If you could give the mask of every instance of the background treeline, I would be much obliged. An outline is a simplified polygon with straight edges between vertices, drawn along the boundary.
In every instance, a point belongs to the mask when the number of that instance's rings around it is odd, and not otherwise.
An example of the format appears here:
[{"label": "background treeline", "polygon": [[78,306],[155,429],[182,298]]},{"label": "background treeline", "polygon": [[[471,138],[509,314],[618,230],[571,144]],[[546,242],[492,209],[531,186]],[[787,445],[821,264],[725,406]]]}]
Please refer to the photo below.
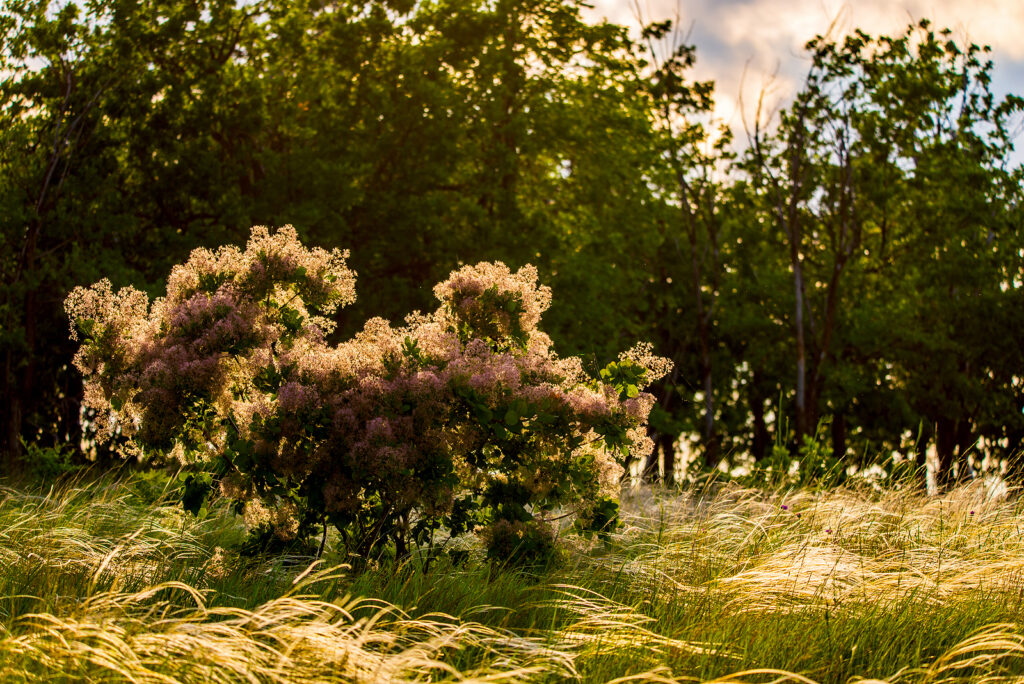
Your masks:
[{"label": "background treeline", "polygon": [[0,14],[0,448],[10,469],[25,445],[79,444],[81,380],[74,370],[62,303],[70,288],[106,277],[160,294],[162,276],[195,247],[243,242],[253,224],[294,224],[308,244],[349,248],[359,277],[358,302],[339,316],[341,338],[375,314],[392,319],[432,306],[431,286],[461,264],[485,260],[536,264],[556,296],[544,324],[563,354],[592,353],[597,364],[641,338],[677,363],[675,372],[658,387],[660,403],[651,421],[671,478],[675,439],[690,434],[707,465],[748,455],[763,461],[812,437],[851,463],[896,449],[919,460],[933,443],[946,474],[983,438],[985,451],[1000,459],[1019,452],[1024,437],[1024,232],[1020,167],[1009,160],[1023,100],[993,96],[987,49],[957,43],[924,22],[891,39],[857,33],[839,42],[817,39],[808,44],[806,82],[792,103],[775,117],[760,116],[740,146],[710,120],[712,86],[687,74],[698,54],[665,23],[650,25],[635,43],[624,26],[585,23],[575,0],[208,1],[122,0],[58,3],[7,0]]}]

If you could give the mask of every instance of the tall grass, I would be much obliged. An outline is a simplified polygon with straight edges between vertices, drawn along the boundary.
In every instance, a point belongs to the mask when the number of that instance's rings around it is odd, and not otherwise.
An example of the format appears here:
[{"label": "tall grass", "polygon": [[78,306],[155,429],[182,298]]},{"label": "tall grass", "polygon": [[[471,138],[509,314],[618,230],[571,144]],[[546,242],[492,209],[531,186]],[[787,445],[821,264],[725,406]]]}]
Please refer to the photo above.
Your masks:
[{"label": "tall grass", "polygon": [[567,550],[561,566],[532,574],[488,566],[478,557],[459,567],[416,560],[353,571],[340,556],[244,558],[233,552],[244,536],[240,524],[220,508],[202,522],[182,512],[163,493],[160,479],[133,474],[74,480],[46,491],[0,487],[0,681],[266,682],[403,681],[798,681],[987,682],[1024,680],[1024,511],[1016,499],[992,499],[980,484],[965,485],[937,499],[910,491],[878,493],[865,489],[770,491],[723,485],[672,493],[644,490],[624,498],[624,527],[607,543],[565,537]]}]

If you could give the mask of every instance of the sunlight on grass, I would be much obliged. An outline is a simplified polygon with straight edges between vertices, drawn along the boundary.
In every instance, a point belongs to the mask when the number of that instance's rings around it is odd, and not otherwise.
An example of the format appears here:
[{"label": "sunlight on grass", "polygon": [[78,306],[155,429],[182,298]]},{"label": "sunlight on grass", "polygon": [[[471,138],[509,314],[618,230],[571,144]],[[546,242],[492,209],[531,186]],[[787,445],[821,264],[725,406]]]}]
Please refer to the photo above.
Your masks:
[{"label": "sunlight on grass", "polygon": [[442,562],[426,570],[419,561],[354,570],[329,555],[322,564],[306,556],[245,558],[232,551],[244,536],[239,523],[221,510],[202,522],[181,512],[151,480],[132,475],[74,482],[42,493],[0,488],[0,680],[185,682],[454,681],[980,682],[1019,681],[1024,675],[1024,544],[1021,507],[1013,497],[993,500],[982,486],[969,484],[931,500],[913,491],[874,493],[865,489],[766,491],[722,485],[670,494],[643,489],[624,498],[624,527],[606,544],[564,537],[569,550],[562,566],[532,575],[489,567],[476,558],[460,568]]}]

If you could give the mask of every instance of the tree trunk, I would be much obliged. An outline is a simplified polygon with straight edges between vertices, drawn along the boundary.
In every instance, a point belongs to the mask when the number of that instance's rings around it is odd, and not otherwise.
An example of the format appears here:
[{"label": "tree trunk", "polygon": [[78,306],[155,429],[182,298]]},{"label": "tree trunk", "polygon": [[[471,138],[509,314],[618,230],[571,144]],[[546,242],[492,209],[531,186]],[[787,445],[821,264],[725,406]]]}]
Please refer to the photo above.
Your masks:
[{"label": "tree trunk", "polygon": [[664,471],[663,478],[663,483],[667,486],[673,486],[675,482],[676,455],[675,450],[675,436],[667,434],[662,434],[659,438],[658,445],[656,450],[661,452]]},{"label": "tree trunk", "polygon": [[764,401],[756,387],[757,375],[755,374],[749,396],[751,410],[753,421],[752,455],[755,461],[762,461],[767,454],[770,443],[770,438],[765,419]]},{"label": "tree trunk", "polygon": [[794,324],[796,343],[796,437],[799,441],[809,430],[806,378],[806,348],[804,318],[804,302],[803,298],[804,288],[801,257],[796,253],[796,245],[794,242],[791,249],[795,296]]},{"label": "tree trunk", "polygon": [[969,418],[964,418],[957,421],[956,426],[956,447],[960,478],[974,477],[974,472],[969,463],[970,456],[969,451],[975,444],[973,428],[973,421]]},{"label": "tree trunk", "polygon": [[[718,451],[718,438],[715,430],[713,386],[712,381],[712,371],[710,358],[705,339],[702,343],[702,355],[706,356],[706,361],[702,363],[705,413],[704,418],[703,444],[704,450],[704,462],[707,469],[717,467],[719,459]],[[704,335],[708,334],[704,330]]]},{"label": "tree trunk", "polygon": [[[678,435],[659,432],[648,425],[648,435],[655,445],[643,464],[639,474],[642,481],[647,482],[655,482],[659,476],[659,462],[660,454],[670,454],[673,464],[675,456],[674,443]],[[669,377],[664,380],[657,395],[657,402],[666,412],[673,403],[673,394],[672,385],[677,379],[678,365],[672,371]],[[628,476],[628,469],[624,476]]]},{"label": "tree trunk", "polygon": [[396,560],[403,560],[407,558],[409,554],[407,543],[403,532],[400,532],[396,534],[394,541],[395,545],[395,550]]},{"label": "tree trunk", "polygon": [[936,492],[933,486],[934,474],[930,472],[929,459],[929,451],[934,436],[930,427],[922,423],[919,430],[918,438],[914,446],[915,462],[926,489],[927,495],[932,495]]},{"label": "tree trunk", "polygon": [[5,442],[3,452],[3,471],[0,475],[7,477],[17,474],[21,469],[21,448],[22,414],[20,397],[14,395],[14,391],[9,391],[7,398],[7,410],[5,430]]},{"label": "tree trunk", "polygon": [[944,488],[950,486],[953,482],[953,465],[956,443],[955,422],[951,419],[942,416],[936,423],[936,445],[938,460],[938,482]]},{"label": "tree trunk", "polygon": [[847,428],[845,416],[842,412],[838,412],[833,416],[831,430],[833,458],[840,460],[845,459],[847,452],[847,447],[846,443],[847,433]]},{"label": "tree trunk", "polygon": [[[699,252],[697,215],[689,204],[690,198],[689,186],[681,171],[677,167],[677,177],[680,189],[684,218],[688,231],[692,287],[700,348],[700,365],[704,398],[704,424],[702,432],[705,465],[710,468],[716,466],[718,462],[717,437],[715,433],[714,404],[710,331],[710,312],[713,307],[713,298],[711,305],[705,307],[702,285],[704,278]],[[715,297],[713,287],[711,297]]]}]

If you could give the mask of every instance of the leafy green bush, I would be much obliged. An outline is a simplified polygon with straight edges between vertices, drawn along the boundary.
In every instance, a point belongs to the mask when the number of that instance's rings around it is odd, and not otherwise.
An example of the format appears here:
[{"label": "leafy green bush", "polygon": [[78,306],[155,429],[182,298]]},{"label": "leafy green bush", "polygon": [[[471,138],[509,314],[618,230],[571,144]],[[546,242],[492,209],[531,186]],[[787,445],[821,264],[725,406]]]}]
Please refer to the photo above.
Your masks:
[{"label": "leafy green bush", "polygon": [[644,429],[655,398],[641,390],[668,370],[668,361],[652,356],[649,345],[639,345],[591,378],[578,357],[559,358],[538,323],[552,296],[530,265],[514,273],[501,263],[483,263],[456,271],[433,289],[441,305],[431,314],[412,313],[400,328],[372,318],[354,338],[333,347],[326,342],[335,309],[355,300],[355,275],[345,264],[347,253],[304,248],[290,226],[275,232],[255,227],[246,249],[195,250],[187,263],[173,268],[165,297],[150,304],[146,296],[130,287],[115,293],[107,281],[71,292],[66,304],[75,337],[83,340],[75,362],[86,378],[86,398],[106,436],[118,431],[130,439],[128,452],[179,461],[183,506],[204,516],[213,491],[228,496],[251,530],[286,542],[306,539],[329,523],[337,528],[350,552],[367,557],[391,548],[397,556],[407,555],[412,545],[431,544],[440,530],[455,535],[482,529],[492,558],[534,561],[551,550],[550,512],[567,508],[581,530],[603,530],[614,524],[622,460],[642,456],[652,447]]},{"label": "leafy green bush", "polygon": [[794,453],[791,448],[780,440],[774,444],[768,457],[756,463],[748,478],[753,485],[814,487],[814,486],[826,488],[841,485],[847,480],[847,464],[834,457],[832,448],[827,439],[827,430],[830,424],[830,418],[825,418],[820,421],[813,435],[804,435]]},{"label": "leafy green bush", "polygon": [[23,451],[21,458],[25,466],[27,474],[34,480],[45,482],[50,482],[74,470],[78,467],[72,462],[73,448],[70,444],[61,444],[44,447],[22,440]]}]

